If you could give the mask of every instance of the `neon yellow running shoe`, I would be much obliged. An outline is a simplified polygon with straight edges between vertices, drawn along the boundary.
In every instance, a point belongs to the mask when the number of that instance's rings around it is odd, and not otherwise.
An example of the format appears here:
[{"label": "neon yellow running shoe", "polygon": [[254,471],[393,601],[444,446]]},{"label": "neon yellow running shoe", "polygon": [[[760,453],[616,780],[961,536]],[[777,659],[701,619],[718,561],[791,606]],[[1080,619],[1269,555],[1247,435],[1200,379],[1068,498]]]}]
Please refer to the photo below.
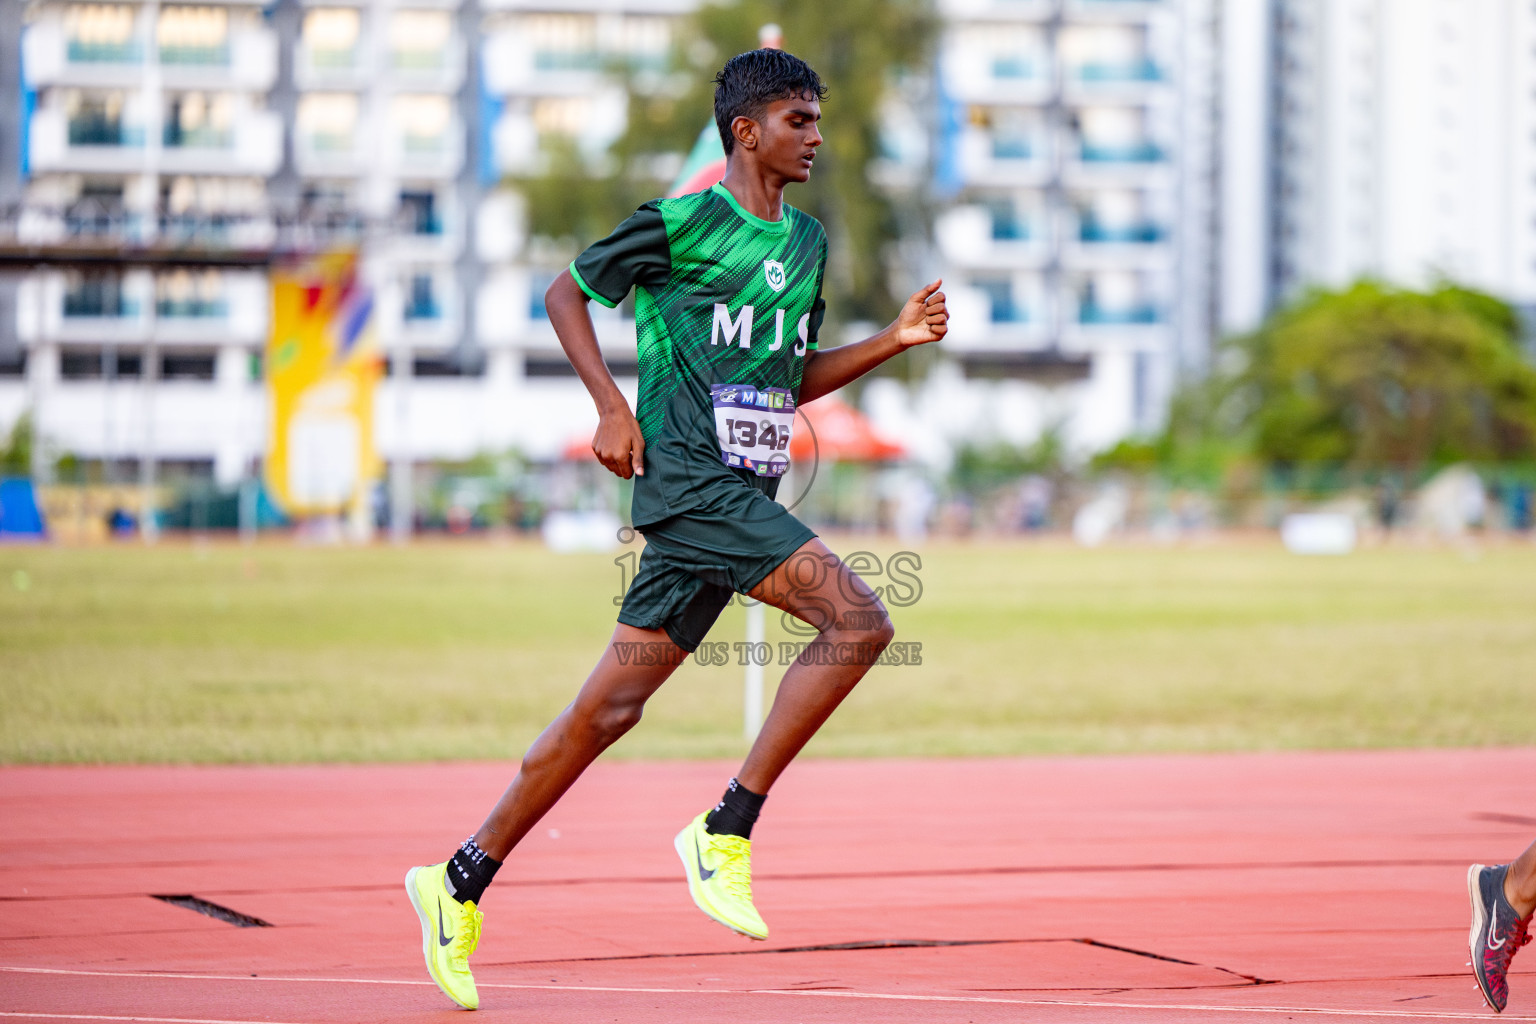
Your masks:
[{"label": "neon yellow running shoe", "polygon": [[477,989],[466,960],[477,948],[484,916],[471,901],[461,904],[449,894],[444,881],[447,861],[435,865],[411,868],[405,877],[405,888],[422,926],[424,957],[429,974],[447,996],[460,1006],[472,1010],[478,1007]]},{"label": "neon yellow running shoe", "polygon": [[675,837],[674,845],[684,865],[690,893],[697,906],[711,918],[739,933],[758,940],[767,939],[768,929],[752,903],[750,868],[751,841],[738,836],[709,834],[704,827],[706,812],[697,817]]}]

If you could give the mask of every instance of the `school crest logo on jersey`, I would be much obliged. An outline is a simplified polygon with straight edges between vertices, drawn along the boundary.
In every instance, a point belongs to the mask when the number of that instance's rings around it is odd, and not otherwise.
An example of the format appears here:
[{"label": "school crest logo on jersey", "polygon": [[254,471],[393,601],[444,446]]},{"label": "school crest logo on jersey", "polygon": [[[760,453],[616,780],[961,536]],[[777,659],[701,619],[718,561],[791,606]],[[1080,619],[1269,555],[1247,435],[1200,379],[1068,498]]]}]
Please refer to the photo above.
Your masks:
[{"label": "school crest logo on jersey", "polygon": [[786,276],[784,268],[778,261],[770,260],[764,260],[764,267],[765,277],[768,284],[776,293],[782,291],[786,283]]}]

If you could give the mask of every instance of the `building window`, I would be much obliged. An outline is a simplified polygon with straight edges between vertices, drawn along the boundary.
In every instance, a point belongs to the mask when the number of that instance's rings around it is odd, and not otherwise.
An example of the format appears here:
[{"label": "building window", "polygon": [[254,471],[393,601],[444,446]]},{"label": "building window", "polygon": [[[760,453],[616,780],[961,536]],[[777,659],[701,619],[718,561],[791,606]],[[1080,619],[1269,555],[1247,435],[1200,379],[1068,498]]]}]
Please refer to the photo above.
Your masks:
[{"label": "building window", "polygon": [[418,235],[440,235],[444,229],[437,209],[437,198],[435,193],[428,191],[418,192],[413,191],[400,193],[399,217],[402,231]]},{"label": "building window", "polygon": [[156,276],[156,312],[158,317],[173,318],[219,318],[228,315],[228,305],[223,292],[223,277],[218,271],[210,270],[196,273],[183,269]]},{"label": "building window", "polygon": [[432,274],[423,272],[411,275],[404,310],[404,319],[409,322],[434,321],[442,318],[442,310],[435,294],[435,283]]},{"label": "building window", "polygon": [[134,8],[128,5],[110,4],[78,4],[67,7],[63,16],[68,60],[77,63],[138,63],[142,58],[142,50],[134,36]]},{"label": "building window", "polygon": [[984,278],[976,281],[975,286],[987,295],[989,302],[990,320],[994,323],[1010,323],[1021,322],[1027,319],[1026,312],[1015,303],[1012,282],[1005,278]]},{"label": "building window", "polygon": [[228,149],[232,144],[233,97],[227,94],[209,94],[198,92],[191,92],[172,96],[167,102],[163,135],[163,143],[169,147]]},{"label": "building window", "polygon": [[121,92],[91,93],[72,91],[65,96],[64,106],[68,127],[68,140],[71,145],[138,146],[144,143],[143,129],[124,122],[125,95]]},{"label": "building window", "polygon": [[[479,377],[484,376],[485,362],[482,353],[475,351],[463,355],[453,352],[431,355],[418,355],[412,357],[412,375],[417,378],[438,378]],[[387,377],[394,377],[394,359],[392,355],[384,360],[384,372]]]},{"label": "building window", "polygon": [[66,274],[63,313],[66,318],[85,317],[116,317],[137,315],[136,305],[124,295],[123,280],[119,272],[107,270],[71,271]]},{"label": "building window", "polygon": [[358,96],[350,93],[313,93],[303,96],[299,101],[296,117],[299,136],[307,148],[318,154],[345,154],[353,151],[359,116]]},{"label": "building window", "polygon": [[595,70],[601,66],[601,58],[597,46],[596,18],[590,15],[550,13],[531,15],[521,19],[522,36],[533,50],[535,70],[544,71],[579,70]]},{"label": "building window", "polygon": [[172,65],[227,66],[230,61],[229,38],[229,13],[226,9],[207,6],[167,6],[162,8],[157,29],[157,47],[160,63]]},{"label": "building window", "polygon": [[306,12],[302,29],[303,44],[311,67],[320,70],[351,70],[356,66],[358,45],[361,32],[361,16],[358,10],[350,8],[317,8]]},{"label": "building window", "polygon": [[142,355],[137,349],[95,348],[71,348],[63,348],[60,353],[60,377],[65,380],[91,380],[138,379],[142,373]]},{"label": "building window", "polygon": [[428,155],[442,153],[448,146],[448,132],[452,117],[449,97],[438,95],[407,95],[396,97],[391,104],[392,123],[398,126],[401,133],[401,145],[407,155],[424,154]]},{"label": "building window", "polygon": [[404,10],[393,13],[390,23],[390,62],[395,69],[403,71],[434,71],[446,67],[452,27],[451,16],[448,11],[418,10]]},{"label": "building window", "polygon": [[[528,356],[525,360],[524,375],[529,378],[577,378],[576,371],[568,359],[556,356]],[[616,377],[638,377],[638,362],[634,360],[625,360],[605,359],[605,363],[612,375]]]},{"label": "building window", "polygon": [[161,361],[161,379],[169,381],[214,381],[216,372],[216,355],[211,352],[178,352],[165,354]]}]

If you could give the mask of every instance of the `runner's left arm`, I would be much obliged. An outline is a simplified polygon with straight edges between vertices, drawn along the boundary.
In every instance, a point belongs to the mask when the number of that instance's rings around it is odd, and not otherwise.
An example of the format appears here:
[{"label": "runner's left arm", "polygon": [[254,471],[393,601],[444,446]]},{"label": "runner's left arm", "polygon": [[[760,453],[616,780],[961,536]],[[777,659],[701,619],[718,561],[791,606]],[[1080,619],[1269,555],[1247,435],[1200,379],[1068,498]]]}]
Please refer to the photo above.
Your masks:
[{"label": "runner's left arm", "polygon": [[944,293],[939,290],[943,280],[937,280],[915,292],[907,301],[897,319],[880,332],[860,342],[825,350],[819,349],[806,352],[798,401],[805,404],[834,391],[867,373],[891,357],[913,346],[936,342],[946,334],[948,317]]}]

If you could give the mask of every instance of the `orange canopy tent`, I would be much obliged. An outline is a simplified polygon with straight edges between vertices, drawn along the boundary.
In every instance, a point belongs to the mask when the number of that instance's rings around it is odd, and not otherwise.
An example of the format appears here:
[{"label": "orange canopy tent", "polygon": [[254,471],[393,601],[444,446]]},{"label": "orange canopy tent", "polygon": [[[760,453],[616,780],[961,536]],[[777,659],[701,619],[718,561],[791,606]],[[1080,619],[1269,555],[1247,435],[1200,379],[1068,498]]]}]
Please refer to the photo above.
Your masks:
[{"label": "orange canopy tent", "polygon": [[598,461],[592,449],[592,433],[585,433],[578,435],[574,435],[566,442],[561,451],[561,458],[565,461]]},{"label": "orange canopy tent", "polygon": [[879,462],[902,458],[907,454],[904,446],[879,434],[867,418],[836,396],[827,396],[799,408],[803,420],[796,423],[790,446],[791,461],[802,464],[811,460],[834,462]]}]

